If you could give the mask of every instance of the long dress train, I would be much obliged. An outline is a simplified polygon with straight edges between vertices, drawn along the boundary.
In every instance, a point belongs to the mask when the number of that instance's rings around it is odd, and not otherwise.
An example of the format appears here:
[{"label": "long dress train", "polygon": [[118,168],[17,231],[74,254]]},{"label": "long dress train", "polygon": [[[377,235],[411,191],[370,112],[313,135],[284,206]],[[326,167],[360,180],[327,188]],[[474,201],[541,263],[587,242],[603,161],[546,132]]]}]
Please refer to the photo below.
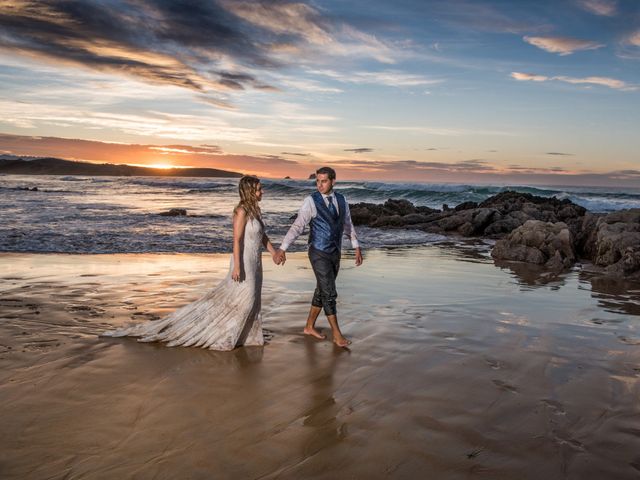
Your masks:
[{"label": "long dress train", "polygon": [[129,336],[138,337],[140,342],[151,342],[158,341],[167,342],[167,346],[192,346],[227,351],[241,345],[264,345],[261,316],[261,292],[263,275],[261,253],[262,249],[263,227],[259,220],[248,219],[245,229],[241,257],[241,282],[235,282],[231,277],[234,266],[233,255],[231,258],[230,269],[225,279],[199,299],[178,309],[160,320],[146,322],[103,333],[102,336],[119,337]]}]

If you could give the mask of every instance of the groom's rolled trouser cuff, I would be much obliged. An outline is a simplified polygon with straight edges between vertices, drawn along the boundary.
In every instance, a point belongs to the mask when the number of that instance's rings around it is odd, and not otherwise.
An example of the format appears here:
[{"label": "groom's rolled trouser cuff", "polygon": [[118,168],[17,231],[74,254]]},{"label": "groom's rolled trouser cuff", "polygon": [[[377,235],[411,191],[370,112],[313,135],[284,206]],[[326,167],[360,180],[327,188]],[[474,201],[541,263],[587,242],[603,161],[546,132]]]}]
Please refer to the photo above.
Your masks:
[{"label": "groom's rolled trouser cuff", "polygon": [[336,304],[337,294],[335,282],[339,270],[340,258],[340,251],[329,253],[318,250],[310,246],[309,251],[309,256],[312,267],[317,280],[317,284],[312,301],[312,305],[316,307],[322,307],[326,315],[336,315]]}]

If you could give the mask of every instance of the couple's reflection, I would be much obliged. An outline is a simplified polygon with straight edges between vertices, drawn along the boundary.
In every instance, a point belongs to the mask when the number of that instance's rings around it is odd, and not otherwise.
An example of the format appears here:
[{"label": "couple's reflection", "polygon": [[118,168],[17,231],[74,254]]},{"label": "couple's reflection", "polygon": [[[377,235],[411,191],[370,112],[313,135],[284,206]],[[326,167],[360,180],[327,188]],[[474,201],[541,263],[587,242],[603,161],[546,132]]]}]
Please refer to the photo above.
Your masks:
[{"label": "couple's reflection", "polygon": [[335,397],[335,376],[341,360],[350,354],[349,350],[332,345],[331,352],[327,352],[326,344],[306,336],[304,340],[310,390],[308,398],[308,407],[303,414],[304,418],[303,425],[309,429],[308,440],[302,444],[303,450],[302,454],[306,457],[340,442],[347,435],[347,423],[338,419],[340,407],[337,403]]}]

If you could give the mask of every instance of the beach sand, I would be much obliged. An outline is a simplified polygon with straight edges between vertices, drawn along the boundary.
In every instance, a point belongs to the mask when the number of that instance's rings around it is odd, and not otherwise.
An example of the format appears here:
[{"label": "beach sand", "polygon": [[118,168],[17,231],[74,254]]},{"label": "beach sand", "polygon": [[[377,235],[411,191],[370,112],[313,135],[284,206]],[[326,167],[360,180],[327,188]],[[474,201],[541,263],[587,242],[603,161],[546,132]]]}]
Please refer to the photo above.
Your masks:
[{"label": "beach sand", "polygon": [[[130,322],[155,319],[200,296],[227,273],[229,255],[136,254],[108,255],[0,254],[0,477],[4,479],[152,478],[163,479],[378,479],[471,479],[639,479],[640,473],[640,287],[606,280],[577,269],[555,278],[527,266],[497,267],[487,255],[462,246],[446,245],[366,251],[365,264],[355,269],[352,256],[345,256],[339,278],[339,314],[344,333],[354,341],[349,351],[301,335],[314,281],[305,253],[291,254],[285,267],[275,267],[266,255],[263,311],[269,344],[226,352],[139,343],[134,339],[100,338],[99,332]],[[325,318],[318,325],[328,330]]]}]

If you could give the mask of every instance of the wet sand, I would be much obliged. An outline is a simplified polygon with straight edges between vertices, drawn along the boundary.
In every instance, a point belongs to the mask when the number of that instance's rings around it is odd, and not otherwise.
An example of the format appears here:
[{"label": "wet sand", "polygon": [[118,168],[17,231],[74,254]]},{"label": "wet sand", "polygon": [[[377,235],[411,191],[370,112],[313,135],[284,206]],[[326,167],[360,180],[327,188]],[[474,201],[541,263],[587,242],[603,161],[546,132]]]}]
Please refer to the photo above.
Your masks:
[{"label": "wet sand", "polygon": [[133,321],[155,319],[201,295],[227,273],[228,255],[66,255],[0,254],[0,477],[4,479],[150,478],[229,479],[371,478],[504,479],[627,479],[640,478],[640,286],[601,279],[578,269],[560,277],[551,277],[526,266],[497,267],[487,256],[462,247],[430,247],[369,251],[362,267],[353,267],[353,258],[345,258],[339,278],[339,313],[344,332],[354,343],[349,351],[300,335],[314,282],[305,254],[291,254],[285,268],[274,267],[265,256],[264,320],[269,342],[265,347],[241,348],[229,353],[97,337],[101,331]]}]

